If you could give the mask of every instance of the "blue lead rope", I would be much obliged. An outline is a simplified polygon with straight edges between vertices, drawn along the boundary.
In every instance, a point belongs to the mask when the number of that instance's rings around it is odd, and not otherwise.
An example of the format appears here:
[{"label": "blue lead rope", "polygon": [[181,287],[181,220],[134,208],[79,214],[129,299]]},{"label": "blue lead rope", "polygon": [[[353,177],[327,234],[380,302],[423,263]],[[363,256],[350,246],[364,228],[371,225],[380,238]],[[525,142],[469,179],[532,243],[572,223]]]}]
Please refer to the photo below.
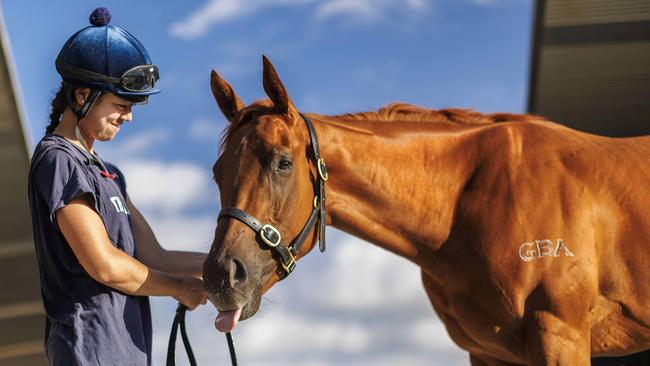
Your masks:
[{"label": "blue lead rope", "polygon": [[[196,360],[188,337],[186,332],[185,321],[185,314],[188,308],[179,302],[173,322],[170,334],[168,346],[166,366],[176,366],[175,348],[178,329],[180,327],[182,340],[191,366],[197,366]],[[226,333],[232,366],[237,366],[237,362],[234,344],[231,333]]]}]

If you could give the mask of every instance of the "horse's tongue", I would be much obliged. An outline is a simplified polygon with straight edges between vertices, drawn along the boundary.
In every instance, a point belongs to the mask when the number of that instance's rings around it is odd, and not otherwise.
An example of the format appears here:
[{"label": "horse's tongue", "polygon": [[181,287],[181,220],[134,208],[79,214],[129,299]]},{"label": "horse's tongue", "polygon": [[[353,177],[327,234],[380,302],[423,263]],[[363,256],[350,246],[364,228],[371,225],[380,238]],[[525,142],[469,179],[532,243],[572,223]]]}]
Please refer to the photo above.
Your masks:
[{"label": "horse's tongue", "polygon": [[226,333],[232,331],[236,326],[240,317],[242,309],[240,307],[239,309],[227,311],[219,312],[219,313],[215,321],[215,326],[218,331]]}]

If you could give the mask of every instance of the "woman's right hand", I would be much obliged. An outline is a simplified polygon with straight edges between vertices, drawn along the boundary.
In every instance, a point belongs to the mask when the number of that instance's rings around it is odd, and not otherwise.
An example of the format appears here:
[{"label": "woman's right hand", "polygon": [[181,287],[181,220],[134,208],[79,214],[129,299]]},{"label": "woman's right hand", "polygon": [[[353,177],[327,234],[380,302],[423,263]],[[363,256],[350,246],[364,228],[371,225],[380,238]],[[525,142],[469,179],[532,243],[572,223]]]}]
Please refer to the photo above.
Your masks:
[{"label": "woman's right hand", "polygon": [[198,305],[206,303],[207,297],[204,288],[203,280],[190,276],[186,276],[184,275],[179,277],[177,289],[177,293],[174,297],[175,299],[184,305],[190,310],[195,309]]}]

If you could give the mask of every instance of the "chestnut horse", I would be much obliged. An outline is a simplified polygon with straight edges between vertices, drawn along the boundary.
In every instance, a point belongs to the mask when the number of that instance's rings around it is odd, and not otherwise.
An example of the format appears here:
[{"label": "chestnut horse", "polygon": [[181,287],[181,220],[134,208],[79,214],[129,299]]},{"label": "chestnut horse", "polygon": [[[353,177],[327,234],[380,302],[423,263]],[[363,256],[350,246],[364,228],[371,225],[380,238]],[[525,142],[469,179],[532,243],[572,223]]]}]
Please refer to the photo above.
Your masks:
[{"label": "chestnut horse", "polygon": [[[223,207],[235,207],[276,228],[286,243],[296,237],[312,212],[318,172],[306,119],[312,120],[330,176],[326,183],[326,223],[406,258],[420,266],[424,289],[453,341],[469,352],[472,365],[590,365],[590,355],[623,355],[650,348],[650,210],[650,138],[608,138],[576,131],[532,115],[488,114],[456,109],[432,110],[396,103],[378,111],[331,116],[306,114],[304,119],[295,107],[272,64],[264,56],[263,85],[269,99],[245,106],[228,83],[213,70],[210,83],[217,103],[230,124],[224,136],[221,153],[213,169]],[[203,268],[209,298],[220,312],[216,322],[219,329],[226,332],[258,311],[261,296],[282,277],[281,262],[258,237],[273,235],[273,231],[261,234],[234,217],[220,217],[211,250]],[[295,257],[306,255],[318,242],[318,230],[314,229]]]}]

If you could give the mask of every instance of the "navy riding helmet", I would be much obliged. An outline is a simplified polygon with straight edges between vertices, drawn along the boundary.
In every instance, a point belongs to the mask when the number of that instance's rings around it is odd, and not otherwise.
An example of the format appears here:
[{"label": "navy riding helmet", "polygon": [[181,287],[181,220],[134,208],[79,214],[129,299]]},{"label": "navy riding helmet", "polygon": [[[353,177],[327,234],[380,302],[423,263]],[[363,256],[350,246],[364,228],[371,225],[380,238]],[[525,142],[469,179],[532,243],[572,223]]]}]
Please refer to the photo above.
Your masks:
[{"label": "navy riding helmet", "polygon": [[[109,11],[102,7],[94,10],[90,17],[91,26],[85,28],[77,32],[68,39],[62,48],[56,59],[56,69],[62,78],[68,103],[76,113],[78,119],[83,118],[99,95],[103,92],[111,92],[120,97],[135,103],[145,103],[150,95],[161,92],[154,86],[159,77],[158,67],[152,62],[148,53],[142,44],[131,34],[120,27],[108,25],[111,19]],[[73,94],[75,86],[87,87],[91,89],[91,93],[81,108],[75,110]]]}]

